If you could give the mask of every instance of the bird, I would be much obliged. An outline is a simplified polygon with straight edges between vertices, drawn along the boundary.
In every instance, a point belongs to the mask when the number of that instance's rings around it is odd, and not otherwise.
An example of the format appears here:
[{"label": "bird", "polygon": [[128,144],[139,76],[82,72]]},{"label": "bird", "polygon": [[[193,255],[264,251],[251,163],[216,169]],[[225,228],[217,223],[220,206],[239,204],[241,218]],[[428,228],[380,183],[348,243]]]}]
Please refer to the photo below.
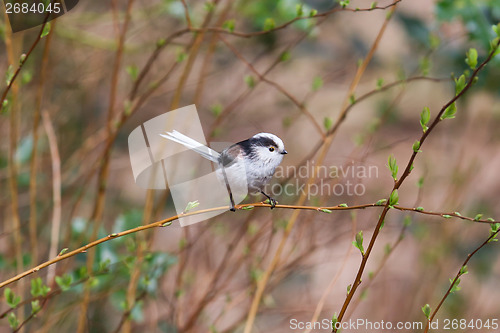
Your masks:
[{"label": "bird", "polygon": [[174,130],[160,135],[164,138],[182,145],[197,153],[208,160],[217,163],[218,167],[216,171],[217,177],[226,187],[230,198],[230,210],[235,212],[235,206],[233,197],[230,186],[237,185],[246,184],[249,193],[255,194],[260,193],[264,195],[268,199],[272,210],[276,205],[277,201],[269,195],[264,192],[265,185],[271,180],[276,169],[282,161],[285,154],[287,154],[283,141],[276,135],[269,133],[259,133],[245,140],[236,143],[221,151],[220,153],[177,131]]}]

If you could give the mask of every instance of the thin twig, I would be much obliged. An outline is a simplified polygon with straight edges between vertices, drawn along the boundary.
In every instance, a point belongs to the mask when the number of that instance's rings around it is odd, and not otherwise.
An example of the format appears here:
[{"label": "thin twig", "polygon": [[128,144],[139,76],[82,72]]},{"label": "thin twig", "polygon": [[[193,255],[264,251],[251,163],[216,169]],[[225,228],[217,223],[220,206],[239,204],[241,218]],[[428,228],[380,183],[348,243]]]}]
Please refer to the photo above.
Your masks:
[{"label": "thin twig", "polygon": [[[52,258],[56,256],[59,242],[61,219],[61,191],[62,187],[61,178],[61,163],[56,135],[49,115],[47,111],[42,111],[42,117],[43,123],[48,139],[52,165],[52,181],[53,187],[52,191],[53,199],[53,210],[52,217],[51,236],[49,252],[49,258]],[[47,276],[47,283],[50,284],[54,278],[56,265],[54,265],[49,268]]]},{"label": "thin twig", "polygon": [[[100,239],[91,242],[79,248],[56,257],[0,283],[0,289],[10,284],[53,264],[71,257],[77,254],[84,253],[89,249],[107,241],[138,232],[149,229],[159,227],[169,222],[171,222],[183,217],[211,212],[228,210],[228,206],[221,206],[182,214],[148,224],[109,235]],[[346,211],[370,208],[384,208],[385,206],[378,205],[376,203],[351,206],[343,206],[343,205],[319,207],[315,206],[303,206],[285,205],[277,204],[274,208],[279,209],[307,210],[328,213],[331,211]],[[247,204],[237,205],[234,207],[239,210],[247,210],[255,208],[271,208],[270,204],[259,202]],[[397,206],[394,206],[394,209],[412,211],[424,214],[432,215],[436,216],[440,214],[445,215],[447,214],[421,211],[416,209]],[[489,224],[500,223],[500,221],[478,220],[462,216],[456,216],[457,218],[471,220],[478,223],[485,223]]]},{"label": "thin twig", "polygon": [[[369,257],[379,233],[380,232],[380,228],[390,208],[389,205],[389,199],[387,201],[377,223],[369,244],[363,257],[354,281],[351,285],[351,289],[346,298],[339,314],[337,318],[338,322],[341,322],[350,303],[357,289],[361,283],[361,279]],[[495,48],[490,52],[488,56],[473,72],[464,88],[444,105],[434,119],[428,129],[424,132],[420,138],[420,148],[422,146],[428,136],[442,120],[441,117],[445,110],[469,90],[478,74],[493,57],[500,43],[500,39]],[[391,193],[400,188],[405,179],[409,176],[415,159],[419,151],[413,151],[404,171],[398,181],[395,181],[393,189]],[[333,332],[338,331],[334,327]]]},{"label": "thin twig", "polygon": [[455,277],[451,283],[450,286],[431,315],[428,320],[425,328],[424,333],[428,333],[430,323],[432,322],[434,318],[446,299],[450,294],[457,281],[462,274],[462,268],[467,265],[470,259],[480,250],[485,246],[494,238],[500,233],[500,229],[490,235],[485,241],[472,252],[470,253],[460,267]]}]

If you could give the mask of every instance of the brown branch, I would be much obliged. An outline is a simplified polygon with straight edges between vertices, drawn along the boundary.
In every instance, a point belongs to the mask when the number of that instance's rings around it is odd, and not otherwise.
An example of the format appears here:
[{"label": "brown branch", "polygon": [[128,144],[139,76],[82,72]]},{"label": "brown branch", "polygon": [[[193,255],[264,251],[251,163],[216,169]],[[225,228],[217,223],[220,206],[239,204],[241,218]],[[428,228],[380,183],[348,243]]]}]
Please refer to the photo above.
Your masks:
[{"label": "brown branch", "polygon": [[[367,262],[374,245],[380,231],[380,228],[390,208],[389,205],[389,200],[387,200],[376,226],[365,254],[363,255],[361,263],[354,281],[351,286],[351,290],[347,296],[342,307],[337,320],[341,322],[350,303],[357,289],[361,283],[361,279]],[[428,136],[441,120],[440,118],[446,109],[469,90],[478,74],[493,57],[500,43],[500,39],[495,48],[491,51],[486,59],[474,70],[465,87],[448,102],[443,106],[427,130],[423,134],[420,139],[420,145],[421,147]],[[402,175],[399,180],[395,181],[393,189],[391,193],[399,188],[403,182],[409,175],[418,151],[414,151],[411,156]],[[333,332],[338,331],[334,327]]]},{"label": "brown branch", "polygon": [[486,240],[471,253],[467,257],[461,266],[452,282],[451,282],[450,286],[444,295],[436,308],[432,313],[428,320],[425,328],[424,333],[428,332],[430,324],[441,307],[446,299],[450,294],[457,281],[462,274],[462,268],[467,265],[470,259],[480,250],[485,246],[500,233],[500,229],[490,235]]},{"label": "brown branch", "polygon": [[[85,253],[87,250],[107,241],[145,230],[162,226],[183,217],[211,212],[228,210],[228,206],[221,206],[197,211],[189,212],[173,216],[172,217],[113,234],[91,242],[81,247],[54,258],[0,283],[0,289],[10,284],[51,265],[81,253]],[[385,206],[377,205],[377,203],[364,204],[351,206],[343,206],[343,205],[319,207],[315,206],[305,206],[285,205],[277,204],[274,208],[279,209],[307,210],[328,213],[331,211],[343,211],[356,210],[368,208],[385,208]],[[249,210],[255,208],[271,208],[270,204],[261,202],[238,205],[234,207],[239,210]],[[394,205],[394,209],[401,210],[418,212],[418,213],[437,216],[438,215],[446,215],[448,214],[421,211],[413,208],[408,208]],[[462,216],[456,216],[457,218],[469,220],[479,223],[487,223],[489,224],[500,223],[500,221],[478,220]]]},{"label": "brown branch", "polygon": [[[29,188],[30,204],[29,233],[32,257],[33,262],[38,262],[38,254],[37,209],[36,205],[37,191],[38,146],[40,116],[43,98],[43,91],[47,74],[50,46],[53,34],[50,32],[46,39],[43,51],[40,73],[40,80],[37,89],[35,101],[35,106],[33,118],[33,125],[32,129],[33,145],[30,163],[30,183]],[[55,29],[56,20],[52,24],[52,29]]]},{"label": "brown branch", "polygon": [[[248,38],[264,35],[269,33],[278,31],[284,29],[294,23],[301,20],[305,20],[317,18],[323,18],[328,16],[334,13],[343,11],[356,12],[368,12],[376,10],[384,10],[394,6],[403,0],[397,0],[387,5],[379,7],[377,6],[370,8],[359,8],[357,9],[337,7],[322,13],[318,13],[314,15],[297,17],[286,22],[271,29],[254,32],[250,32],[232,31],[225,29],[217,27],[210,27],[203,30],[218,33],[231,35],[239,37]],[[203,31],[200,29],[192,28],[191,31],[198,32]]]},{"label": "brown branch", "polygon": [[[110,93],[110,98],[107,115],[106,130],[107,128],[107,146],[102,160],[97,182],[97,194],[93,209],[92,215],[90,220],[93,222],[92,231],[92,238],[96,238],[99,229],[102,221],[102,217],[104,209],[107,180],[109,172],[109,164],[111,152],[111,145],[116,135],[114,129],[113,118],[115,106],[118,87],[119,73],[121,66],[121,62],[123,54],[126,34],[131,17],[131,12],[134,0],[129,0],[127,4],[124,21],[118,36],[118,46],[116,51],[112,73]],[[83,298],[81,304],[81,309],[78,321],[77,332],[82,333],[86,330],[87,322],[87,315],[88,305],[90,301],[90,288],[85,288]],[[92,250],[87,257],[87,264],[88,272],[92,270],[95,258],[94,252]]]},{"label": "brown branch", "polygon": [[187,4],[185,0],[181,0],[182,4],[184,8],[185,16],[188,27],[189,28],[193,27],[192,26],[191,21]]},{"label": "brown branch", "polygon": [[26,62],[29,58],[35,48],[40,40],[42,39],[42,35],[50,15],[51,14],[47,15],[44,22],[41,27],[38,35],[36,39],[33,43],[28,51],[25,55],[24,60],[20,62],[18,67],[12,78],[3,92],[0,99],[0,112],[3,111],[5,101],[8,93],[12,87],[21,70]]},{"label": "brown branch", "polygon": [[[52,183],[53,187],[52,191],[53,199],[53,206],[52,221],[49,254],[49,258],[56,256],[59,242],[62,208],[61,207],[61,193],[62,189],[61,176],[61,161],[55,132],[48,112],[44,111],[42,115],[43,124],[48,138],[52,167]],[[50,284],[55,275],[55,271],[56,265],[50,267],[47,277],[47,283]]]}]

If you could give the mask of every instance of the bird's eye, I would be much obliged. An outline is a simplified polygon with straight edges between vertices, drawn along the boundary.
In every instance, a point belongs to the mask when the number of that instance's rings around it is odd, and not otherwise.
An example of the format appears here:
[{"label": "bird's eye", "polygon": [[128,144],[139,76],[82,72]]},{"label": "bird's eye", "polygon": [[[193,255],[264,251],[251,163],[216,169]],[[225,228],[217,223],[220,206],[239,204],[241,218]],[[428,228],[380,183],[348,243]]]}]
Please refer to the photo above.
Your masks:
[{"label": "bird's eye", "polygon": [[275,148],[274,147],[270,147],[269,150],[270,152],[274,152],[275,150]]}]

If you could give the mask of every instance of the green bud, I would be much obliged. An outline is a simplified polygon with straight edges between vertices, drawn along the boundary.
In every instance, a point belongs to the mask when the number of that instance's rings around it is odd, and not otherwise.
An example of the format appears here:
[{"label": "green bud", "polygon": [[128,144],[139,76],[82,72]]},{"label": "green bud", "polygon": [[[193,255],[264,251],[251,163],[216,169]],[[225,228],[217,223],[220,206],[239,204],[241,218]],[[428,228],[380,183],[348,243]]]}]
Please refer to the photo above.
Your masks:
[{"label": "green bud", "polygon": [[478,55],[477,50],[474,48],[470,48],[468,52],[466,53],[466,57],[465,61],[468,66],[472,69],[475,69],[477,65],[477,61]]},{"label": "green bud", "polygon": [[427,124],[429,123],[430,117],[430,110],[428,107],[424,107],[423,111],[421,112],[420,121],[421,126],[423,130],[423,132],[426,132],[428,128]]},{"label": "green bud", "polygon": [[389,204],[390,206],[394,206],[398,204],[399,200],[398,191],[396,188],[391,194],[389,200]]},{"label": "green bud", "polygon": [[415,141],[412,147],[412,148],[415,153],[422,152],[419,150],[420,146],[420,141],[416,140],[418,141]]},{"label": "green bud", "polygon": [[422,311],[427,318],[428,318],[429,320],[430,316],[431,309],[429,304],[425,304],[422,308]]}]

